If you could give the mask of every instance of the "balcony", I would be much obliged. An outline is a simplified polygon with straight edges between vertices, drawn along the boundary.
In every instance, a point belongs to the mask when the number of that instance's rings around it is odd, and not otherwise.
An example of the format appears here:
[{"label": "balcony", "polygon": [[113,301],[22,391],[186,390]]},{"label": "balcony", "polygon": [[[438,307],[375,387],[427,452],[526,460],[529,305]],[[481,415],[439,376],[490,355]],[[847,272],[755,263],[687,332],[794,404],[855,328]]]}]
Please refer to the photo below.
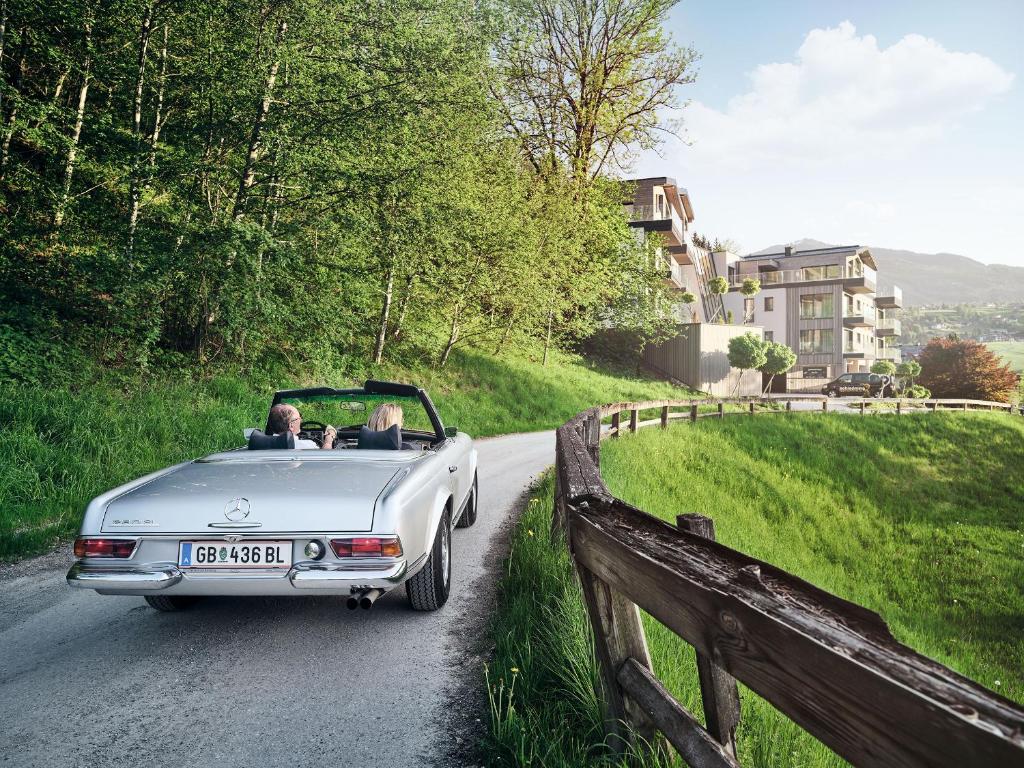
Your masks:
[{"label": "balcony", "polygon": [[876,289],[877,275],[875,270],[867,266],[863,266],[857,270],[847,270],[844,279],[844,291],[851,293],[875,293]]},{"label": "balcony", "polygon": [[876,324],[876,336],[883,337],[892,337],[901,335],[901,321],[897,318],[880,318]]},{"label": "balcony", "polygon": [[665,283],[669,287],[681,289],[685,286],[681,267],[675,260],[666,258],[660,263],[660,270]]},{"label": "balcony", "polygon": [[902,295],[902,289],[895,285],[888,294],[876,297],[876,307],[884,309],[902,308],[903,304]]},{"label": "balcony", "polygon": [[902,362],[902,356],[901,349],[896,347],[880,346],[875,354],[878,360],[888,360],[894,363],[898,364]]},{"label": "balcony", "polygon": [[671,205],[667,208],[651,205],[626,205],[629,221],[633,224],[642,225],[645,230],[660,232],[664,234],[666,245],[671,246],[685,245],[684,223]]},{"label": "balcony", "polygon": [[873,357],[873,350],[868,346],[847,340],[843,346],[843,357],[851,359],[864,359]]},{"label": "balcony", "polygon": [[843,281],[844,291],[848,293],[874,293],[876,284],[876,271],[866,266],[856,273],[846,271],[842,265],[824,265],[826,266],[789,270],[775,270],[756,272],[748,272],[733,274],[729,279],[730,289],[739,289],[745,280],[751,278],[759,280],[763,288],[792,283],[825,282]]},{"label": "balcony", "polygon": [[856,308],[853,306],[847,305],[844,309],[843,318],[844,326],[849,327],[870,327],[874,325],[876,320],[876,312],[874,308],[866,305]]}]

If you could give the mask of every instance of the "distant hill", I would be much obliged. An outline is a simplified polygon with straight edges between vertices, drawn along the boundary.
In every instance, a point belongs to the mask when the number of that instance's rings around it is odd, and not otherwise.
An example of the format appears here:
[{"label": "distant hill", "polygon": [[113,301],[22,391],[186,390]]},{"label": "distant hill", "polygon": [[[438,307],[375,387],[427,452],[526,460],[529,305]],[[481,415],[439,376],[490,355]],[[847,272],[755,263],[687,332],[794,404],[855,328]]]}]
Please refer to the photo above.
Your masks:
[{"label": "distant hill", "polygon": [[[928,254],[869,246],[879,266],[879,288],[881,293],[896,285],[901,286],[905,306],[966,303],[971,304],[1018,301],[1024,296],[1024,268],[1004,265],[987,265],[967,257],[950,253]],[[826,247],[832,245],[812,239],[802,239],[790,244],[797,250]],[[759,254],[783,250],[784,245],[777,245],[755,252]]]}]

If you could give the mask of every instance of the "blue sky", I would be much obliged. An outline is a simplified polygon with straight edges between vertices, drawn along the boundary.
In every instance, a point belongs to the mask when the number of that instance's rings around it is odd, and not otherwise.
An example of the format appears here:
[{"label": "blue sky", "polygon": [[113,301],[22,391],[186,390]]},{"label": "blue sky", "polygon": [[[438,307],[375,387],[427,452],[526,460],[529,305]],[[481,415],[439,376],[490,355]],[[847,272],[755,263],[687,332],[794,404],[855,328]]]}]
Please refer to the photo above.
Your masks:
[{"label": "blue sky", "polygon": [[691,104],[681,112],[687,144],[674,138],[665,143],[660,156],[645,152],[632,169],[638,176],[670,175],[691,191],[698,231],[714,237],[732,238],[746,251],[803,237],[923,251],[960,253],[985,262],[1024,265],[1024,39],[1024,0],[889,2],[685,0],[673,10],[667,25],[677,43],[693,45],[700,53],[698,82],[679,91]]}]

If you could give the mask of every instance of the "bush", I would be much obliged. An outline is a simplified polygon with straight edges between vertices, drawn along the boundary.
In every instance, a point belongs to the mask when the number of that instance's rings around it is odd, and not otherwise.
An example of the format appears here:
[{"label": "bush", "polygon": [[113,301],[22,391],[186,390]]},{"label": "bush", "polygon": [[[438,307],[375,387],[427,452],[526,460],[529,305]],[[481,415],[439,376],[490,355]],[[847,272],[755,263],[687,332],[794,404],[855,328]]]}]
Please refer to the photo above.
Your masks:
[{"label": "bush", "polygon": [[758,279],[752,278],[747,278],[743,280],[740,290],[740,293],[746,297],[753,297],[761,290],[761,283]]},{"label": "bush", "polygon": [[944,338],[933,338],[924,349],[919,357],[921,367],[920,384],[928,388],[937,398],[964,398],[1008,402],[1019,384],[1019,377],[997,356],[984,345],[972,340],[962,340],[954,336]]},{"label": "bush", "polygon": [[920,385],[913,385],[907,388],[901,393],[904,397],[916,399],[928,399],[932,396],[930,390]]}]

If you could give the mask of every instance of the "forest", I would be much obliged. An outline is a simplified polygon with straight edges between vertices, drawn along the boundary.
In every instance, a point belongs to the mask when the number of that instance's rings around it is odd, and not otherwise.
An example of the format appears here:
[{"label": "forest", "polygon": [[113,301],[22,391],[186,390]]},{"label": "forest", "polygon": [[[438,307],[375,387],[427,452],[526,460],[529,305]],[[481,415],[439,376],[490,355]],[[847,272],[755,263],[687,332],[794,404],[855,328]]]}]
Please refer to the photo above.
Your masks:
[{"label": "forest", "polygon": [[651,252],[631,234],[623,209],[622,178],[637,150],[656,146],[681,87],[694,80],[695,51],[675,44],[660,26],[672,3],[661,0],[518,0],[513,4],[443,0],[0,0],[0,379],[40,384],[64,383],[92,369],[142,375],[158,370],[283,367],[341,370],[388,361],[442,367],[462,347],[493,355],[530,350],[540,361],[609,325],[645,337],[665,332],[670,310]]}]

